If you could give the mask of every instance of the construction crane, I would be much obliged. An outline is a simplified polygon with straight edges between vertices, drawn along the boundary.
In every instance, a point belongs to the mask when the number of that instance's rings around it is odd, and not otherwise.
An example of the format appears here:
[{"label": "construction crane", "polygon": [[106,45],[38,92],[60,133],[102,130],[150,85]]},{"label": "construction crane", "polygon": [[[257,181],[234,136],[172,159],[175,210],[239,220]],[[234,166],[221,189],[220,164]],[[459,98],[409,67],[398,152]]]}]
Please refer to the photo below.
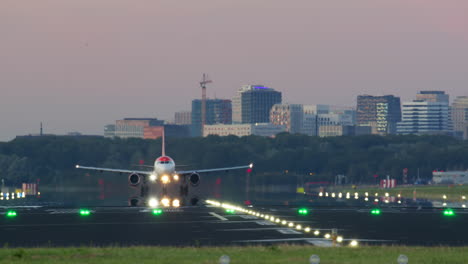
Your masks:
[{"label": "construction crane", "polygon": [[206,123],[206,84],[211,83],[212,83],[212,81],[208,79],[208,75],[207,74],[203,74],[202,80],[200,83],[200,85],[202,89],[202,96],[201,115],[201,136],[203,136],[204,128],[204,127]]}]

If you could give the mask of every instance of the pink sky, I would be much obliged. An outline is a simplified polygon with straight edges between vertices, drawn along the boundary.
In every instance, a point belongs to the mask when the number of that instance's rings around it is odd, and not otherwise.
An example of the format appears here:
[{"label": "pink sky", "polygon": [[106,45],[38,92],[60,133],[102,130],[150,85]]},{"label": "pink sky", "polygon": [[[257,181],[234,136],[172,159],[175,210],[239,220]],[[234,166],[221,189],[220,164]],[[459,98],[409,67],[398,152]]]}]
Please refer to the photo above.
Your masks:
[{"label": "pink sky", "polygon": [[269,0],[201,0],[197,1],[117,0],[1,0],[0,5],[0,124],[0,140],[9,140],[19,134],[37,133],[40,121],[44,121],[46,132],[59,134],[74,131],[92,134],[102,134],[103,126],[123,117],[154,117],[172,119],[174,111],[189,110],[191,98],[200,97],[199,81],[203,72],[208,73],[215,82],[208,88],[209,97],[230,98],[242,84],[263,84],[282,91],[285,102],[311,104],[319,103],[354,106],[357,94],[396,94],[407,100],[412,99],[417,91],[438,89],[447,91],[453,97],[468,94],[468,0],[335,0],[293,0],[289,1]]}]

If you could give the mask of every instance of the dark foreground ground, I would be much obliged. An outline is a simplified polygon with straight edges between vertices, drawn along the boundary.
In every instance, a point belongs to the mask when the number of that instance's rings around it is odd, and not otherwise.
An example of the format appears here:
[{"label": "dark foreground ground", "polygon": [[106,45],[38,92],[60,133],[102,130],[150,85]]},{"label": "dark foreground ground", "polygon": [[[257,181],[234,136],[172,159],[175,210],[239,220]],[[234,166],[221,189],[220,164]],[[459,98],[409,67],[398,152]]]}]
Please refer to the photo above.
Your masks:
[{"label": "dark foreground ground", "polygon": [[323,239],[323,235],[335,227],[345,239],[345,244],[349,244],[349,239],[359,239],[361,244],[433,245],[444,245],[457,246],[468,245],[468,211],[456,211],[456,215],[451,217],[444,216],[439,209],[383,209],[382,214],[377,216],[371,215],[369,209],[351,208],[309,208],[309,215],[299,216],[295,207],[253,207],[252,209],[306,226],[321,230],[320,236],[304,233],[245,214],[230,214],[217,207],[202,206],[187,208],[167,209],[160,215],[153,215],[151,210],[145,208],[111,207],[103,207],[91,208],[91,215],[81,216],[78,209],[60,208],[17,208],[17,218],[7,218],[5,214],[6,208],[0,208],[0,245],[14,247],[63,246],[118,246],[141,245],[190,246],[250,245],[284,243],[312,244],[319,246],[331,246],[330,240]]}]

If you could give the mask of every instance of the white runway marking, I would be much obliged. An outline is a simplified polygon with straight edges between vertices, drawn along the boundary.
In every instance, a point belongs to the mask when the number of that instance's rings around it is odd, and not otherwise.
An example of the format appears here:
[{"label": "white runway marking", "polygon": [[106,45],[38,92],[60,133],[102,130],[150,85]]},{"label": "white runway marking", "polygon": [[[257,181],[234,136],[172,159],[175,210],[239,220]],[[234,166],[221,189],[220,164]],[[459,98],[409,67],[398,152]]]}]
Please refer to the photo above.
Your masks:
[{"label": "white runway marking", "polygon": [[228,219],[224,217],[213,212],[209,212],[209,214],[223,221],[228,221]]},{"label": "white runway marking", "polygon": [[289,229],[282,229],[276,230],[279,232],[283,234],[302,234],[302,233],[292,229],[288,228]]},{"label": "white runway marking", "polygon": [[244,219],[259,219],[255,216],[251,215],[240,215],[238,216]]},{"label": "white runway marking", "polygon": [[277,224],[267,221],[256,221],[255,223],[259,224],[257,225],[270,226],[275,225]]}]

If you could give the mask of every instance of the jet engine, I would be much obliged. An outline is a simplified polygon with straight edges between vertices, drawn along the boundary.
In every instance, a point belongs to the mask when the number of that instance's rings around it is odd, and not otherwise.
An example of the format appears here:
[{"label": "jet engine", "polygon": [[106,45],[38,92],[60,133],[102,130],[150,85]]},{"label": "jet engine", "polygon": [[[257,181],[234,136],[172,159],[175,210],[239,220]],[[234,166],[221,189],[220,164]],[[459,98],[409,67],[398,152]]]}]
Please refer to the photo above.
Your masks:
[{"label": "jet engine", "polygon": [[142,180],[142,178],[139,174],[133,173],[129,175],[128,179],[129,185],[134,186],[136,186],[140,184]]},{"label": "jet engine", "polygon": [[200,175],[196,173],[192,173],[189,178],[189,180],[192,186],[197,186],[199,184],[200,180]]}]

